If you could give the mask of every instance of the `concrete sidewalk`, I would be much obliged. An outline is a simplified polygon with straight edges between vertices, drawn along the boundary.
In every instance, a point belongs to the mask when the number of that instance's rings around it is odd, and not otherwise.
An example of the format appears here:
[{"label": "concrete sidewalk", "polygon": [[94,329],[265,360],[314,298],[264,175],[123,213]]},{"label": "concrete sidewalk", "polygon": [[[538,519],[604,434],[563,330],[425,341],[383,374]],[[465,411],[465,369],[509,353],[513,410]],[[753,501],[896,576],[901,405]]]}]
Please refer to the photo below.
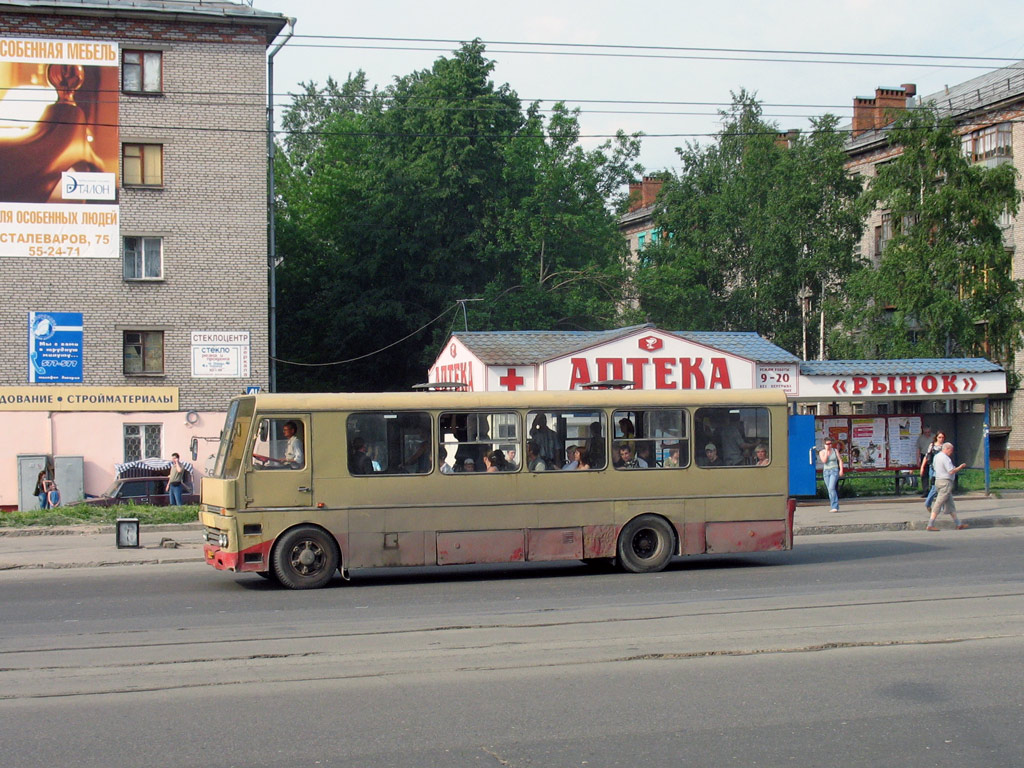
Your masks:
[{"label": "concrete sidewalk", "polygon": [[[49,528],[0,528],[0,570],[39,568],[71,568],[190,562],[202,561],[202,527],[197,523],[187,525],[143,526],[140,531],[140,548],[117,549],[113,526],[80,526]],[[950,535],[951,523],[946,515],[939,521],[940,533],[925,533],[928,515],[919,496],[841,499],[840,513],[832,513],[826,500],[808,500],[799,502],[795,516],[795,535],[915,530],[929,536]],[[960,518],[972,528],[1024,525],[1024,492],[1001,492],[1001,498],[979,494],[960,494],[955,499]],[[970,529],[955,534],[966,535]]]}]

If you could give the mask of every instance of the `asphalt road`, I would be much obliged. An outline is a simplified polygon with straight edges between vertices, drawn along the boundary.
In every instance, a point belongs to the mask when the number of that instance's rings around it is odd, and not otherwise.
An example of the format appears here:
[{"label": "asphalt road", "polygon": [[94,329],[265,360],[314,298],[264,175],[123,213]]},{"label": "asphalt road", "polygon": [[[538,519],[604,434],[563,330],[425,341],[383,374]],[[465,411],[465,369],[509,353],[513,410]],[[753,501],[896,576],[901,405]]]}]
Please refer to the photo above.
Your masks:
[{"label": "asphalt road", "polygon": [[793,552],[682,560],[660,575],[596,573],[579,564],[366,572],[317,592],[287,592],[255,576],[231,576],[197,564],[0,572],[0,764],[7,768],[43,766],[493,766],[1024,766],[1024,671],[1020,662],[1024,624],[1024,527],[929,534],[914,532],[802,537]]}]

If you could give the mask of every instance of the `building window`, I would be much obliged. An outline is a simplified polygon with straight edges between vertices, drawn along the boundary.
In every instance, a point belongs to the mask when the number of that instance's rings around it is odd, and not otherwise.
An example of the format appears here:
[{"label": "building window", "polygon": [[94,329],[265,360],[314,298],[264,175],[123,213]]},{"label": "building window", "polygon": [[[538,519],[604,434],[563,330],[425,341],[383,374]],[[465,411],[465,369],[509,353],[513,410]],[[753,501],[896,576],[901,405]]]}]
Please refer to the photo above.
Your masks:
[{"label": "building window", "polygon": [[123,373],[128,374],[159,374],[164,372],[164,331],[125,331],[123,335],[124,340],[123,355]]},{"label": "building window", "polygon": [[124,424],[124,461],[128,462],[151,458],[159,458],[162,454],[161,446],[162,430],[161,424]]},{"label": "building window", "polygon": [[882,212],[881,225],[876,237],[877,246],[876,247],[876,253],[879,254],[883,253],[888,242],[893,236],[892,218],[890,212]]},{"label": "building window", "polygon": [[122,90],[131,93],[160,93],[162,89],[162,51],[152,51],[124,50],[122,56]]},{"label": "building window", "polygon": [[162,238],[156,237],[124,237],[123,274],[125,280],[141,280],[162,279]]},{"label": "building window", "polygon": [[1012,400],[1008,399],[994,399],[989,401],[989,416],[991,428],[1004,428],[1008,429],[1012,423]]},{"label": "building window", "polygon": [[646,233],[639,233],[637,236],[637,247],[638,251],[643,249],[645,245],[646,237]]},{"label": "building window", "polygon": [[963,155],[972,162],[978,162],[998,158],[1012,158],[1012,124],[1008,122],[990,126],[965,134],[961,138],[961,144]]},{"label": "building window", "polygon": [[162,163],[162,145],[156,144],[123,144],[123,186],[159,186],[163,184]]}]

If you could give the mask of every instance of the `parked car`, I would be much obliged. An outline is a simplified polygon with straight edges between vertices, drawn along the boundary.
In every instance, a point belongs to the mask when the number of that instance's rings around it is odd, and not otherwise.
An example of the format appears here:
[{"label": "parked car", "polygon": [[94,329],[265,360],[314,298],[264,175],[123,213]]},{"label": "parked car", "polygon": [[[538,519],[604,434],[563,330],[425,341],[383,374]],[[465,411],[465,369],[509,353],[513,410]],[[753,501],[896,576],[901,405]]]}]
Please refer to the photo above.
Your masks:
[{"label": "parked car", "polygon": [[[105,507],[126,504],[135,504],[165,506],[169,505],[169,495],[166,491],[167,475],[162,476],[124,477],[116,479],[110,487],[103,495],[96,497],[90,497],[85,500],[87,504]],[[185,493],[182,498],[185,504],[198,504],[200,499],[199,493]]]}]

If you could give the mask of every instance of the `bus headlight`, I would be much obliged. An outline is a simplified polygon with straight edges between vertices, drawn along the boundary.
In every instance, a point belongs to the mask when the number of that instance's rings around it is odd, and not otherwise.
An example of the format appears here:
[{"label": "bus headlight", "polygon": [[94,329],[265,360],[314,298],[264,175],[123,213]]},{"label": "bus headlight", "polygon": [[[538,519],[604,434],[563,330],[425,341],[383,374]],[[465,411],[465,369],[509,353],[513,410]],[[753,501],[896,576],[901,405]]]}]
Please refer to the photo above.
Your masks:
[{"label": "bus headlight", "polygon": [[221,532],[218,536],[218,546],[222,548],[227,548],[229,543],[229,537],[227,533]]}]

